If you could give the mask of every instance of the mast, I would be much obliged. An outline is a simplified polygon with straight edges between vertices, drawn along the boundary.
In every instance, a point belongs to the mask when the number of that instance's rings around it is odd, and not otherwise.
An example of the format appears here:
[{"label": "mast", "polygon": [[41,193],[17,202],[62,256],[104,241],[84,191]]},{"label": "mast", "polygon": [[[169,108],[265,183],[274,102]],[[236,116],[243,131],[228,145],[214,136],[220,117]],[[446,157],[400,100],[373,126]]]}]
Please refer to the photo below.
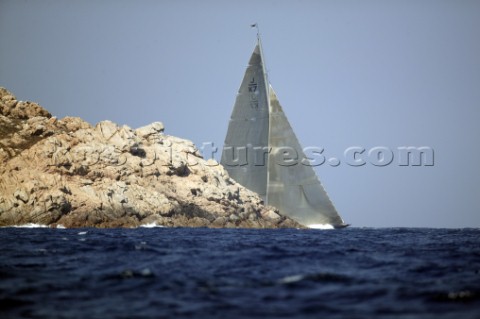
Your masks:
[{"label": "mast", "polygon": [[267,99],[269,99],[269,85],[267,69],[264,56],[263,49],[260,32],[258,23],[256,23],[251,26],[254,26],[256,28],[257,32],[257,42],[259,46],[260,51],[260,55],[262,63],[263,68],[264,80],[266,84],[267,95]]},{"label": "mast", "polygon": [[[270,141],[270,131],[271,133],[270,124],[271,120],[270,115],[270,84],[268,78],[268,76],[263,49],[258,22],[252,25],[257,29],[257,42],[259,47],[261,60],[263,71],[265,86],[266,96],[267,100],[268,112],[269,116],[268,117],[268,135],[267,140]],[[267,158],[266,166],[267,164],[267,190],[268,190],[269,173],[268,164],[269,160]],[[265,205],[269,205],[268,196],[268,192],[266,190],[265,199]],[[269,150],[267,157],[271,156],[270,155],[270,144],[266,144]]]}]

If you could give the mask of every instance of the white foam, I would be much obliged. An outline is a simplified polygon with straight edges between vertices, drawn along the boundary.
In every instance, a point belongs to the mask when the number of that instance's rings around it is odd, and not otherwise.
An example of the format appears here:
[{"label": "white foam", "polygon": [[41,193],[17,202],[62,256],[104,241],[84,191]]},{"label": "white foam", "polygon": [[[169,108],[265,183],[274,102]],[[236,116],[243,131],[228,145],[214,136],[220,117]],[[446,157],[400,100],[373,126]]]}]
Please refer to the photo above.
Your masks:
[{"label": "white foam", "polygon": [[81,231],[83,232],[79,232],[78,235],[86,235],[87,233],[87,231]]},{"label": "white foam", "polygon": [[147,277],[152,275],[152,271],[148,268],[144,268],[140,273],[142,276]]},{"label": "white foam", "polygon": [[7,227],[22,228],[47,228],[50,226],[40,224],[30,223],[26,223],[28,224],[17,225],[9,226]]},{"label": "white foam", "polygon": [[300,275],[295,275],[287,276],[283,278],[278,281],[281,284],[288,284],[300,281],[304,279],[305,277],[304,275],[298,274]]},{"label": "white foam", "polygon": [[[15,228],[50,228],[50,226],[41,224],[31,223],[26,223],[26,224],[7,226],[1,226],[0,228],[6,228],[10,227]],[[65,226],[61,224],[57,224],[53,229],[55,228],[58,229],[66,229],[66,227]]]},{"label": "white foam", "polygon": [[311,224],[306,226],[312,229],[325,229],[323,230],[330,229],[334,229],[334,227],[330,224]]},{"label": "white foam", "polygon": [[147,228],[153,228],[160,227],[164,227],[164,226],[156,224],[156,222],[151,222],[153,223],[149,223],[141,225],[140,226],[140,227]]}]

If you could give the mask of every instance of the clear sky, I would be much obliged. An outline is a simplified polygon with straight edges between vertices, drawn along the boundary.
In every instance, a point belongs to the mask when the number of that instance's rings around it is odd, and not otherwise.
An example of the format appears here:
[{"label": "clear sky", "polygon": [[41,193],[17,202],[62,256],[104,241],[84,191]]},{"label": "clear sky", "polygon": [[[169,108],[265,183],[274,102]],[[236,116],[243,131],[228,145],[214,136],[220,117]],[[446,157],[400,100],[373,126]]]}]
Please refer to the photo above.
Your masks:
[{"label": "clear sky", "polygon": [[[167,133],[192,140],[198,145],[211,141],[222,147],[235,97],[256,40],[256,33],[249,24],[259,22],[269,78],[302,145],[323,147],[325,156],[340,158],[340,165],[333,167],[327,163],[315,169],[343,219],[354,226],[480,227],[480,164],[480,22],[480,1],[405,0],[399,1],[248,1],[116,1],[0,0],[0,84],[15,93],[18,99],[37,101],[57,117],[78,116],[93,124],[106,119],[136,128],[154,121],[163,121]],[[352,146],[365,148],[384,147],[391,149],[394,156],[392,164],[382,167],[375,166],[365,152],[366,166],[354,167],[345,163],[344,150]],[[428,146],[434,150],[434,166],[398,166],[397,148],[404,146]]]}]

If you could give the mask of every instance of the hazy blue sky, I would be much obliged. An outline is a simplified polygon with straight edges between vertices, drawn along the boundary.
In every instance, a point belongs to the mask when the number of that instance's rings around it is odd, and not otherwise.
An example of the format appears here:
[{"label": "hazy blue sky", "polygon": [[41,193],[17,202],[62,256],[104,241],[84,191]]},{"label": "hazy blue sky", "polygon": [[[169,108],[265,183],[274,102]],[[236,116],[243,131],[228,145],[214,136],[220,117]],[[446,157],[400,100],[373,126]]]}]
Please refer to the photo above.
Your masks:
[{"label": "hazy blue sky", "polygon": [[[248,26],[256,21],[260,25],[269,78],[303,146],[324,147],[327,158],[334,156],[342,161],[338,167],[323,165],[317,168],[318,175],[343,218],[354,226],[395,226],[480,227],[480,144],[480,1],[247,1],[66,1],[0,0],[0,84],[13,92],[19,99],[37,101],[58,117],[79,116],[93,124],[106,119],[135,128],[158,120],[166,125],[166,133],[190,139],[199,145],[210,140],[222,147],[235,97],[256,40],[256,32]],[[397,156],[391,165],[379,167],[369,164],[354,168],[343,163],[343,151],[350,146],[375,147],[428,146],[435,150],[435,165],[430,167],[399,167]]]}]

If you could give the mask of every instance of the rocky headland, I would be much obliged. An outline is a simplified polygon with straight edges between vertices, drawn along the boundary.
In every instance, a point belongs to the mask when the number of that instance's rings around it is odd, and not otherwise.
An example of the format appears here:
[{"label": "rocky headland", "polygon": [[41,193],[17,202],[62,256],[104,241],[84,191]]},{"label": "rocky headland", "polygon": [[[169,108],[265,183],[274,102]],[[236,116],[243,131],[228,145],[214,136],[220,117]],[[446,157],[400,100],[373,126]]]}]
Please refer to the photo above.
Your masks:
[{"label": "rocky headland", "polygon": [[135,129],[104,120],[93,126],[79,118],[69,117],[58,119],[36,103],[20,101],[4,88],[0,89],[0,226],[19,225],[29,223],[48,225],[52,227],[135,227],[147,224],[153,224],[169,227],[224,227],[257,228],[304,227],[287,217],[283,216],[273,207],[265,207],[259,197],[230,178],[222,166],[213,160],[204,160],[195,145],[191,141],[164,134],[164,124],[157,122]]}]

